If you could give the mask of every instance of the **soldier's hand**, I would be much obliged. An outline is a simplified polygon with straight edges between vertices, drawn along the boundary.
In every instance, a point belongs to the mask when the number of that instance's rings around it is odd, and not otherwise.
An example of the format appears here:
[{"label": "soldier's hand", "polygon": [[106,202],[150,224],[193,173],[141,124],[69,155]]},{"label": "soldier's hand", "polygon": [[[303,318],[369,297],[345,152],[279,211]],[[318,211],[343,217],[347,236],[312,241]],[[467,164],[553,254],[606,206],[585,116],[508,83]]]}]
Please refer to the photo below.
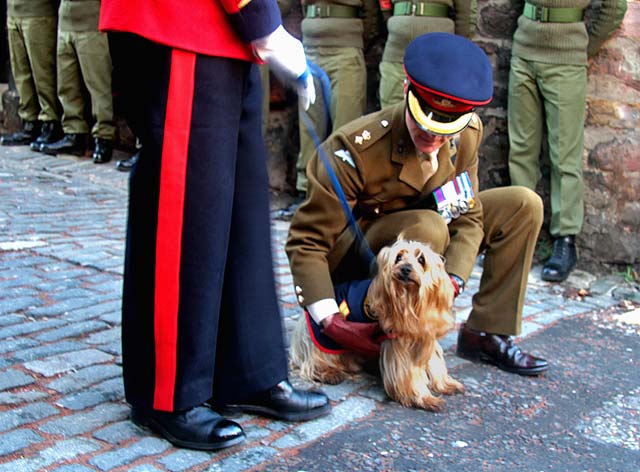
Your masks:
[{"label": "soldier's hand", "polygon": [[290,34],[280,25],[277,29],[267,36],[254,40],[252,44],[256,55],[262,60],[266,62],[277,77],[284,83],[295,87],[301,103],[305,110],[309,108],[310,104],[315,102],[315,90],[312,77],[308,69],[303,47],[301,42]]}]

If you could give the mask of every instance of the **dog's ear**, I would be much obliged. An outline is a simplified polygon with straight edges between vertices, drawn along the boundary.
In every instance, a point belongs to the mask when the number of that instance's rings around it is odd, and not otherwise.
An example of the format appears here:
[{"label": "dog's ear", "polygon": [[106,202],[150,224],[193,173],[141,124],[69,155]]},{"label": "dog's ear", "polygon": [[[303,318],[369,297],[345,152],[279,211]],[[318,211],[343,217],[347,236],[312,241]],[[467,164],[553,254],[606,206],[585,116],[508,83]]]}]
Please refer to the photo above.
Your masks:
[{"label": "dog's ear", "polygon": [[382,270],[383,267],[387,267],[391,256],[391,247],[387,246],[385,246],[379,251],[376,260],[377,258],[378,271]]}]

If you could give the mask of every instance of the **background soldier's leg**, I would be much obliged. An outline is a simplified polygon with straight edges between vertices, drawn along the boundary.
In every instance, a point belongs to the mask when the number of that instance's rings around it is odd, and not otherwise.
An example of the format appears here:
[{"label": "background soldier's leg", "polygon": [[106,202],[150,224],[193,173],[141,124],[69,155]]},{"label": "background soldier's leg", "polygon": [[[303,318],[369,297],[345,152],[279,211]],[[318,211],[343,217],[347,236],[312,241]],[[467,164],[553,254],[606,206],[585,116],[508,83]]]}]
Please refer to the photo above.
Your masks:
[{"label": "background soldier's leg", "polygon": [[336,48],[333,60],[325,63],[323,67],[331,79],[331,86],[332,92],[330,105],[333,131],[363,115],[366,107],[366,67],[362,49],[350,47],[351,48]]},{"label": "background soldier's leg", "polygon": [[97,31],[80,33],[76,41],[76,48],[78,60],[83,79],[91,98],[91,110],[95,123],[92,130],[93,137],[108,140],[113,140],[115,136],[115,125],[114,121],[111,76],[112,67],[108,42],[106,34]]},{"label": "background soldier's leg", "polygon": [[587,75],[585,66],[570,66],[544,65],[541,69],[540,89],[545,99],[549,148],[549,155],[551,166],[551,214],[550,233],[554,236],[576,235],[582,230],[584,206],[583,197],[584,192],[582,159],[584,150],[584,130]]},{"label": "background soldier's leg", "polygon": [[508,109],[509,161],[509,171],[512,185],[521,185],[534,190],[540,176],[539,164],[543,126],[542,105],[536,81],[535,63],[512,57],[509,79]]},{"label": "background soldier's leg", "polygon": [[380,106],[383,108],[399,102],[403,100],[404,96],[403,86],[406,75],[404,71],[402,63],[381,62],[379,66],[380,75],[379,92]]},{"label": "background soldier's leg", "polygon": [[59,121],[59,109],[56,84],[56,51],[57,17],[44,17],[31,19],[26,30],[27,48],[40,111],[39,116],[40,121]]},{"label": "background soldier's leg", "polygon": [[18,114],[23,121],[37,121],[39,113],[39,108],[35,86],[32,74],[31,67],[23,34],[23,21],[8,16],[7,25],[11,68],[14,80],[19,97],[19,107]]},{"label": "background soldier's leg", "polygon": [[65,134],[85,134],[89,132],[89,127],[84,118],[85,104],[83,93],[83,85],[79,63],[73,43],[73,37],[74,33],[66,32],[58,32],[57,57],[57,66],[58,96],[61,102],[63,109],[63,116],[62,123]]}]

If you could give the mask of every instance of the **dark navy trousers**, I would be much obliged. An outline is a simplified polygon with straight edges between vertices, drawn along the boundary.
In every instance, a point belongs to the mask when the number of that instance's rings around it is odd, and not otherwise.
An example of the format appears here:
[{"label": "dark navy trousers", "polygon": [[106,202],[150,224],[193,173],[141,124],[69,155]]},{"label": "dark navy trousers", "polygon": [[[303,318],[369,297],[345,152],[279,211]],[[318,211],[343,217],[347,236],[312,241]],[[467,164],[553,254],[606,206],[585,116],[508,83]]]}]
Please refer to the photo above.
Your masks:
[{"label": "dark navy trousers", "polygon": [[162,46],[129,34],[110,34],[115,79],[126,119],[143,144],[139,161],[131,172],[122,315],[123,366],[126,400],[135,406],[173,412],[211,401],[214,406],[244,399],[287,378],[287,364],[273,273],[270,232],[268,183],[265,152],[261,129],[261,86],[257,65],[243,61],[207,56]]}]

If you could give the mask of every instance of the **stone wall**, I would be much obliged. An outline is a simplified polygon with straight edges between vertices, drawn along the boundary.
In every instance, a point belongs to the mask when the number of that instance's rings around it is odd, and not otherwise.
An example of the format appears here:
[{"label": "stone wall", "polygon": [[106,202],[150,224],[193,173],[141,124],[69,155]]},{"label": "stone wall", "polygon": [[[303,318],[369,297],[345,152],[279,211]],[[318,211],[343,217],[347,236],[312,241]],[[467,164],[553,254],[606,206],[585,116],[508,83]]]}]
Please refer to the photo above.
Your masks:
[{"label": "stone wall", "polygon": [[[584,167],[585,185],[585,224],[578,240],[581,268],[593,269],[603,265],[640,268],[640,9],[640,0],[628,0],[628,9],[621,27],[590,62],[585,137]],[[491,105],[479,111],[485,125],[485,138],[480,150],[482,162],[480,180],[483,188],[509,185],[507,164],[508,144],[506,121],[507,89],[512,34],[515,29],[518,15],[508,0],[478,0],[479,17],[477,35],[472,39],[487,52],[494,67],[495,97]],[[270,145],[270,172],[272,188],[277,192],[292,192],[295,172],[294,166],[297,147],[295,101],[276,84],[272,86],[272,109],[268,141]],[[369,69],[369,110],[376,109],[377,64],[382,45],[378,42],[369,46],[366,56]],[[543,255],[547,240],[549,171],[548,158],[543,147],[541,161],[542,178],[537,189],[545,201],[546,212],[540,254]],[[294,34],[299,35],[300,10],[295,8],[285,19],[285,25]]]}]

